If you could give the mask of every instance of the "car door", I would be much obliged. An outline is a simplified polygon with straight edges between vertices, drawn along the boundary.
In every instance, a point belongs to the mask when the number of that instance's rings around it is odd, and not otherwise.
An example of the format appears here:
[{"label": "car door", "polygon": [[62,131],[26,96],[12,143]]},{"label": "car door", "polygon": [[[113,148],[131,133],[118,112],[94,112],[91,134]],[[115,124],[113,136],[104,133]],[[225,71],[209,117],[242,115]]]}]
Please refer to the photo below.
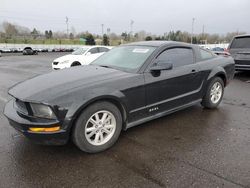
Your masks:
[{"label": "car door", "polygon": [[[195,59],[194,50],[190,47],[174,47],[163,50],[149,66],[147,70],[144,74],[145,80],[146,96],[146,100],[148,113],[152,114],[161,112],[173,109],[177,107],[182,106],[198,99],[198,93],[201,88],[202,84],[202,80],[200,77],[199,66],[195,63]],[[173,64],[173,68],[170,70],[163,70],[156,74],[154,72],[150,71],[150,67],[155,66],[160,62],[163,63],[169,63]]]},{"label": "car door", "polygon": [[92,48],[86,52],[85,57],[86,55],[85,60],[85,64],[87,65],[94,61],[97,57],[98,59],[100,52],[99,54],[99,50],[98,47],[93,47],[95,48]]}]

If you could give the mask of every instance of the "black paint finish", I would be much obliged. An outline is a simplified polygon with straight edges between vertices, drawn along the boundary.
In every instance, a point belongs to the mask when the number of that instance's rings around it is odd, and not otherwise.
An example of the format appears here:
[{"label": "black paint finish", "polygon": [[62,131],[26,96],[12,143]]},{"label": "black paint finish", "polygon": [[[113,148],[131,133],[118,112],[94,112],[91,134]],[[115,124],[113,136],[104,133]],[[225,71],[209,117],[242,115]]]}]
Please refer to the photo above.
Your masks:
[{"label": "black paint finish", "polygon": [[[58,118],[58,121],[61,127],[60,134],[56,132],[53,140],[53,134],[35,134],[27,131],[27,127],[37,125],[41,127],[45,126],[53,126],[55,122],[43,124],[39,119],[32,119],[21,117],[16,113],[11,100],[6,106],[4,112],[12,125],[16,127],[28,137],[40,143],[49,144],[62,144],[67,142],[69,138],[70,132],[75,120],[84,108],[98,100],[107,100],[117,105],[123,115],[124,129],[128,128],[173,112],[200,102],[206,90],[207,85],[212,78],[219,75],[224,81],[226,86],[234,75],[234,60],[230,57],[214,56],[213,58],[202,61],[198,46],[183,43],[159,41],[151,41],[127,44],[133,46],[154,46],[156,49],[136,73],[126,72],[119,70],[93,65],[70,68],[42,75],[23,82],[11,88],[8,93],[14,97],[22,101],[46,104],[52,107]],[[160,53],[171,48],[188,48],[193,50],[194,56],[194,63],[185,66],[175,67],[169,70],[150,71],[150,67],[154,66]]]}]

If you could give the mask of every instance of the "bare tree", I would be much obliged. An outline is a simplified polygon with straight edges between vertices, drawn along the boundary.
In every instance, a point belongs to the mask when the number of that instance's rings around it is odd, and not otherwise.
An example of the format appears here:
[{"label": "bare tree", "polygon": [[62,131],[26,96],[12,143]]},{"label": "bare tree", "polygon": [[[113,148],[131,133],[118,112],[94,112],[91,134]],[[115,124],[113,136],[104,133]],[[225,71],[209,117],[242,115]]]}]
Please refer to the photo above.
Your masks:
[{"label": "bare tree", "polygon": [[8,38],[12,38],[12,37],[17,35],[18,34],[18,30],[17,30],[16,26],[8,22],[4,22],[3,25],[4,31],[7,37]]}]

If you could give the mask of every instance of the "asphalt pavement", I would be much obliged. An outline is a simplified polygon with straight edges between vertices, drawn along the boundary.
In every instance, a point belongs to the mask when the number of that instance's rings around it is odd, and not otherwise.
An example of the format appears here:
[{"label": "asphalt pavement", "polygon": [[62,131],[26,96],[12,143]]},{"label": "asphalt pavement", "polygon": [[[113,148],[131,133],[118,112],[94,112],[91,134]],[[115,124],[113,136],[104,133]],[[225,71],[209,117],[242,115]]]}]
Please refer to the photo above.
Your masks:
[{"label": "asphalt pavement", "polygon": [[118,141],[110,150],[97,154],[87,154],[79,150],[71,143],[64,146],[46,146],[36,145],[10,127],[2,112],[4,105],[10,98],[7,93],[8,88],[19,82],[32,77],[52,71],[51,66],[52,60],[64,53],[41,53],[33,56],[11,55],[0,57],[0,183],[0,187],[113,187],[176,187],[180,188],[195,187],[250,187],[250,72],[240,72],[236,74],[235,78],[226,89],[223,101],[219,108],[215,110],[207,110],[198,105],[189,108],[130,129],[122,133]]}]

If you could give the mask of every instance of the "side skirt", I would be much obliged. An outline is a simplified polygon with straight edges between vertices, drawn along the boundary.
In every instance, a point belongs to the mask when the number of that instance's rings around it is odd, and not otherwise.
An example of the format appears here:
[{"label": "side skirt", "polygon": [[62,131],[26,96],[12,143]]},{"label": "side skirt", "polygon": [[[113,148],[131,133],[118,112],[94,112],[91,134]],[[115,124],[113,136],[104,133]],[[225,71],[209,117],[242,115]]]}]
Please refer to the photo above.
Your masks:
[{"label": "side skirt", "polygon": [[127,124],[125,130],[132,127],[139,125],[152,120],[159,118],[164,116],[175,112],[189,107],[199,103],[203,100],[200,99],[198,100],[197,100],[187,104],[174,108],[160,113],[152,115],[153,116],[146,117],[142,119],[132,122]]}]

